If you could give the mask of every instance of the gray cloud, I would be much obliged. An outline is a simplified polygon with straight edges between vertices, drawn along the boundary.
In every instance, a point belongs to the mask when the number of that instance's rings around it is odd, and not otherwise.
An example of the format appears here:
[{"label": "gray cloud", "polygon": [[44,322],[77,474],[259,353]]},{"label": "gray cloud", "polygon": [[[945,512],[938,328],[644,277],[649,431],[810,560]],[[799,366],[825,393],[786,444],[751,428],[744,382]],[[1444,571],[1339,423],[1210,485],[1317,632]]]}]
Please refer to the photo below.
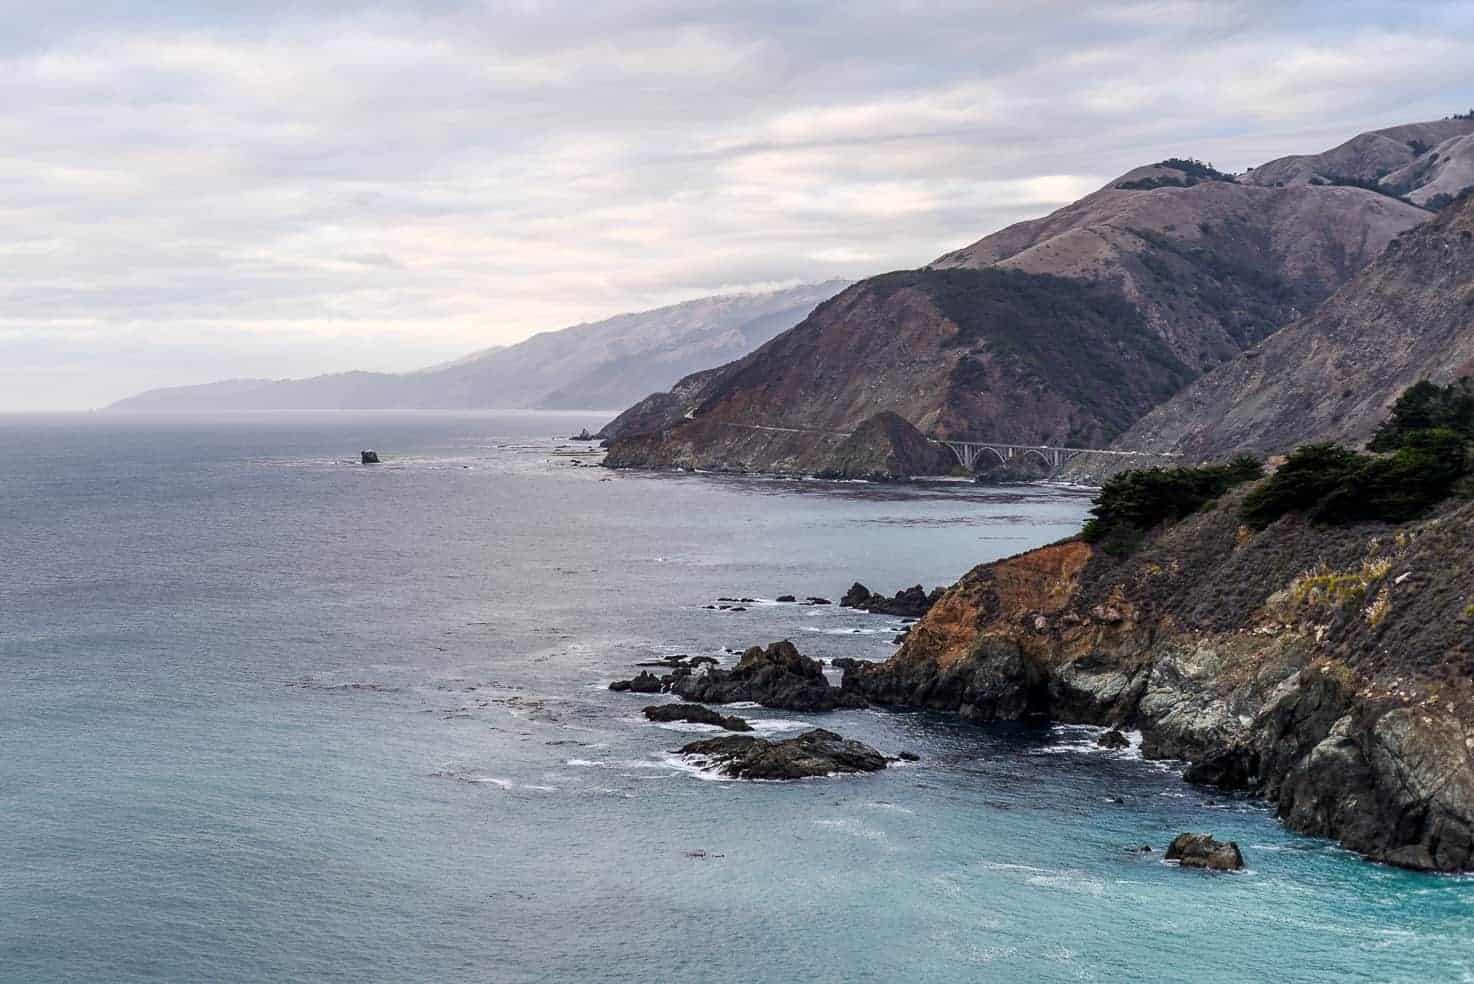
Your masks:
[{"label": "gray cloud", "polygon": [[1474,10],[1466,3],[1408,5],[1229,2],[1019,3],[516,3],[194,3],[14,4],[0,51],[0,222],[0,409],[95,405],[145,386],[245,375],[296,375],[347,368],[407,368],[553,327],[720,290],[911,267],[1010,222],[1046,212],[1139,163],[1189,153],[1234,169],[1335,142],[1371,126],[1440,116],[1474,103]]}]

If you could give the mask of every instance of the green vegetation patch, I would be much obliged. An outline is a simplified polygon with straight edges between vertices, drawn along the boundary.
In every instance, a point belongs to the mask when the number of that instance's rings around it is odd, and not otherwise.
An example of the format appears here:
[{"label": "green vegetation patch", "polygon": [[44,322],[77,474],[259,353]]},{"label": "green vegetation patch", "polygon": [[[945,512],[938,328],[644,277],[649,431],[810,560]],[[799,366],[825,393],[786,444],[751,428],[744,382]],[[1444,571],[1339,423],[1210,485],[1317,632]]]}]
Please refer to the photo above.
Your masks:
[{"label": "green vegetation patch", "polygon": [[1288,513],[1303,513],[1313,522],[1333,525],[1366,521],[1401,523],[1420,517],[1452,494],[1471,470],[1470,451],[1474,443],[1474,386],[1466,379],[1443,388],[1424,381],[1404,392],[1371,443],[1372,453],[1361,453],[1332,444],[1312,444],[1297,449],[1269,480],[1248,495],[1242,508],[1246,524],[1261,530]]},{"label": "green vegetation patch", "polygon": [[1236,180],[1232,175],[1219,171],[1210,164],[1190,158],[1171,158],[1157,163],[1157,167],[1172,169],[1181,173],[1181,177],[1166,175],[1152,176],[1116,184],[1118,190],[1150,190],[1163,187],[1192,187],[1204,181],[1218,181],[1232,183]]},{"label": "green vegetation patch", "polygon": [[1368,445],[1369,450],[1380,452],[1395,451],[1404,446],[1410,436],[1420,431],[1446,429],[1456,433],[1465,441],[1474,442],[1474,379],[1464,377],[1447,386],[1440,386],[1425,380],[1415,384],[1404,392],[1393,406],[1388,419],[1378,430]]},{"label": "green vegetation patch", "polygon": [[1163,523],[1175,521],[1201,509],[1210,508],[1216,499],[1235,486],[1262,477],[1262,465],[1256,460],[1245,455],[1226,465],[1189,468],[1155,468],[1129,471],[1108,479],[1096,498],[1080,537],[1087,542],[1101,545],[1108,553],[1123,554],[1133,549],[1145,532]]},{"label": "green vegetation patch", "polygon": [[1391,561],[1384,559],[1364,561],[1358,570],[1334,571],[1322,565],[1296,578],[1288,588],[1289,599],[1297,606],[1327,606],[1338,607],[1350,602],[1361,603],[1366,597],[1370,586],[1386,577],[1391,569]]},{"label": "green vegetation patch", "polygon": [[1317,303],[1320,295],[1306,283],[1298,288],[1276,275],[1262,260],[1269,248],[1261,233],[1243,219],[1229,218],[1218,227],[1199,225],[1203,240],[1178,239],[1150,229],[1129,230],[1152,248],[1139,252],[1137,259],[1169,296],[1177,296],[1216,319],[1235,340],[1240,350],[1254,345],[1287,319],[1291,310]]}]

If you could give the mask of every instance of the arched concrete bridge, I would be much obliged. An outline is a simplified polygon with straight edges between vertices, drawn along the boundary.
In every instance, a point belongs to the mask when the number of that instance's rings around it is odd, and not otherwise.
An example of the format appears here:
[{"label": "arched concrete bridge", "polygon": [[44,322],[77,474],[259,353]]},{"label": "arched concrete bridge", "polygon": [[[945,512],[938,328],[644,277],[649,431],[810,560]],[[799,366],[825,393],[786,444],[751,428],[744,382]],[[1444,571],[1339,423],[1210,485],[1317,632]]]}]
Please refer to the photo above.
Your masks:
[{"label": "arched concrete bridge", "polygon": [[[973,471],[982,457],[992,454],[1001,464],[1033,458],[1043,464],[1052,476],[1078,455],[1094,455],[1133,458],[1179,458],[1181,454],[1169,452],[1128,451],[1043,445],[1014,444],[997,442],[944,439],[928,437],[930,443],[946,447],[951,450],[965,470]],[[850,432],[844,432],[786,426],[747,424],[721,420],[724,426],[779,433],[811,433],[839,439],[851,437]],[[686,417],[693,420],[691,412]]]},{"label": "arched concrete bridge", "polygon": [[1028,445],[981,441],[969,441],[929,438],[932,443],[947,447],[957,458],[965,470],[974,471],[981,458],[991,455],[1001,464],[1017,461],[1021,462],[1031,458],[1041,463],[1053,474],[1074,458],[1082,454],[1125,457],[1179,457],[1175,454],[1039,445]]}]

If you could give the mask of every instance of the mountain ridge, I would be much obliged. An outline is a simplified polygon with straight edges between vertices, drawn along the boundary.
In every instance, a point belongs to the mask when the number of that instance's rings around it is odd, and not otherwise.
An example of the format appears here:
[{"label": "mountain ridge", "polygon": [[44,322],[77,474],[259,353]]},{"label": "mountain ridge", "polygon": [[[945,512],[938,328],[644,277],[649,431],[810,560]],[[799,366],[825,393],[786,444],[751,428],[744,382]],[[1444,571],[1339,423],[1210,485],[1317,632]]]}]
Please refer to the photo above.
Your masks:
[{"label": "mountain ridge", "polygon": [[[1239,177],[1193,160],[1173,159],[1134,169],[1083,198],[1041,218],[1020,222],[939,257],[926,267],[863,280],[817,308],[808,319],[739,360],[684,378],[673,391],[641,401],[606,426],[612,466],[808,473],[825,472],[835,448],[820,432],[850,432],[879,413],[891,411],[932,436],[982,436],[1025,443],[1105,445],[1202,372],[1224,365],[1315,309],[1405,232],[1434,218],[1431,211],[1382,189],[1362,186],[1435,153],[1404,142],[1339,181],[1322,180],[1314,162],[1347,158],[1344,146],[1382,145],[1404,131],[1448,144],[1474,132],[1472,120],[1446,120],[1365,134],[1323,154],[1280,159]],[[959,286],[958,271],[992,271],[986,283]]]},{"label": "mountain ridge", "polygon": [[816,304],[841,289],[846,281],[828,281],[765,292],[719,295],[539,333],[517,344],[480,349],[452,361],[402,373],[351,371],[296,379],[236,380],[151,390],[112,403],[107,410],[184,412],[262,409],[489,409],[493,408],[600,409],[625,405],[713,361],[739,357],[804,317]]}]

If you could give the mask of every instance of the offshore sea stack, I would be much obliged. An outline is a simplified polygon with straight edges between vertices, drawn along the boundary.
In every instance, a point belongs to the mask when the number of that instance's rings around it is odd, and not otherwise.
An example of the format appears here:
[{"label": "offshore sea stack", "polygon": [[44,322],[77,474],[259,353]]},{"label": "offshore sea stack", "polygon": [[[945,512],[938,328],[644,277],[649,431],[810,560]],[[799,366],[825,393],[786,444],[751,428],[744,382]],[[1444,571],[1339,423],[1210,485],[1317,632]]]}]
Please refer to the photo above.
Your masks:
[{"label": "offshore sea stack", "polygon": [[681,748],[680,753],[710,765],[722,774],[734,778],[765,780],[789,780],[820,777],[834,774],[875,772],[887,768],[888,759],[870,746],[823,729],[813,729],[792,739],[774,741],[746,736],[732,736],[693,742]]},{"label": "offshore sea stack", "polygon": [[1177,862],[1181,867],[1205,869],[1215,871],[1236,871],[1244,868],[1244,860],[1238,845],[1233,842],[1221,842],[1208,834],[1183,833],[1174,839],[1166,850],[1165,860]]},{"label": "offshore sea stack", "polygon": [[859,694],[831,686],[823,674],[822,664],[801,654],[790,640],[782,640],[765,648],[754,646],[746,650],[735,667],[731,671],[711,668],[700,674],[681,677],[673,681],[670,691],[688,701],[720,704],[749,701],[771,708],[808,712],[820,712],[843,708],[864,707],[866,702]]},{"label": "offshore sea stack", "polygon": [[1453,498],[1427,518],[1393,527],[1379,523],[1317,527],[1293,512],[1257,532],[1241,523],[1238,511],[1247,489],[1239,487],[1214,506],[1152,533],[1126,557],[1075,539],[975,568],[947,592],[885,663],[846,663],[842,688],[875,704],[952,712],[974,720],[1017,720],[1040,715],[1057,721],[1140,728],[1146,757],[1187,759],[1190,780],[1263,795],[1293,830],[1332,838],[1378,861],[1420,870],[1474,870],[1474,553],[1474,502]]}]

